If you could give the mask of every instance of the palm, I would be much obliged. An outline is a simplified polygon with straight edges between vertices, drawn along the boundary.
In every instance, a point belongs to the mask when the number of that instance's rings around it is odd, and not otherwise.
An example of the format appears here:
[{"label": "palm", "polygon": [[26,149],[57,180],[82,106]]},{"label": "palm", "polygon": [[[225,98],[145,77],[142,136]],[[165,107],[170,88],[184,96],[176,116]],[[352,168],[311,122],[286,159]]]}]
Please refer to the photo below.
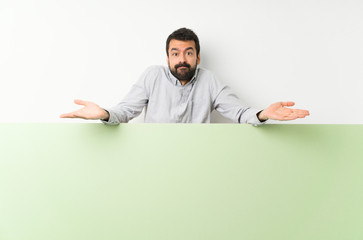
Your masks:
[{"label": "palm", "polygon": [[264,116],[270,119],[276,120],[280,120],[284,121],[289,120],[293,120],[299,118],[303,118],[306,116],[310,113],[306,110],[296,109],[287,108],[287,107],[294,106],[294,102],[278,102],[271,105],[267,108],[264,111]]},{"label": "palm", "polygon": [[93,119],[101,119],[105,117],[105,111],[96,104],[91,102],[79,100],[75,100],[74,102],[79,105],[83,105],[84,107],[80,109],[73,112],[67,113],[60,116],[62,118],[74,118]]}]

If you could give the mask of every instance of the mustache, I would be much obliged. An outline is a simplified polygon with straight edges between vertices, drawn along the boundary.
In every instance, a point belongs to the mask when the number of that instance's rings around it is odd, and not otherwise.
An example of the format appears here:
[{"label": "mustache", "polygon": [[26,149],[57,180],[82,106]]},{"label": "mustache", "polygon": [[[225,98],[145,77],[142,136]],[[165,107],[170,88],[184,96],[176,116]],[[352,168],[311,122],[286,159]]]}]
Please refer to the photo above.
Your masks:
[{"label": "mustache", "polygon": [[191,68],[191,65],[185,62],[183,63],[182,63],[175,65],[175,69],[176,69],[180,67],[184,67]]}]

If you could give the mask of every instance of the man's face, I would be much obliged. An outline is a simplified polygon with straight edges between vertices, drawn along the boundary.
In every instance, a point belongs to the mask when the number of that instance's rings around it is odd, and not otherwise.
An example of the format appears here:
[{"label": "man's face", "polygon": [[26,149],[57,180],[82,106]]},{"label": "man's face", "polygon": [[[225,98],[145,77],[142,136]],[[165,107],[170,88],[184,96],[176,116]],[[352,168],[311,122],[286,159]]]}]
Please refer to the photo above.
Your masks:
[{"label": "man's face", "polygon": [[169,55],[167,58],[168,65],[172,74],[179,80],[185,83],[191,80],[195,73],[197,65],[200,63],[200,54],[197,55],[196,50],[195,43],[193,40],[187,41],[183,41],[172,39],[169,44],[169,49],[168,51]]}]

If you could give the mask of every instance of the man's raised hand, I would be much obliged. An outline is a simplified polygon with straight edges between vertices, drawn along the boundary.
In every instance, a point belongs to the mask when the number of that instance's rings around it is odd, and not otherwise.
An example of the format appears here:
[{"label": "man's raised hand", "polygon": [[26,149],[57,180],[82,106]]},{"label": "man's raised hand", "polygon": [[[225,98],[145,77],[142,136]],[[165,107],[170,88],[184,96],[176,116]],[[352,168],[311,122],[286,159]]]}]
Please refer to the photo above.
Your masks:
[{"label": "man's raised hand", "polygon": [[296,109],[286,108],[289,107],[293,106],[296,104],[293,102],[279,102],[272,104],[267,108],[258,114],[258,118],[262,121],[269,119],[284,121],[297,119],[298,118],[303,118],[309,115],[309,111],[308,110]]},{"label": "man's raised hand", "polygon": [[92,120],[98,119],[107,120],[109,117],[109,113],[100,107],[96,104],[92,102],[77,99],[73,101],[78,105],[83,105],[84,107],[80,109],[73,112],[68,113],[60,115],[60,118],[75,118],[90,119],[94,119]]}]

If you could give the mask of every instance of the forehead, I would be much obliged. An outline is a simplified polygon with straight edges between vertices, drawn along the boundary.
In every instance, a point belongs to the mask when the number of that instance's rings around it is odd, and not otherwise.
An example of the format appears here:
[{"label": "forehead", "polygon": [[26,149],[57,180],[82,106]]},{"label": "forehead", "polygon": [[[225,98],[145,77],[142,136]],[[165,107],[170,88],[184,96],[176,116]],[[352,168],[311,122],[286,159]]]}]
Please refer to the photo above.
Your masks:
[{"label": "forehead", "polygon": [[191,47],[195,50],[196,49],[195,44],[196,43],[192,40],[184,41],[173,39],[172,39],[169,44],[169,51],[173,50],[171,49],[176,49],[182,51]]}]

